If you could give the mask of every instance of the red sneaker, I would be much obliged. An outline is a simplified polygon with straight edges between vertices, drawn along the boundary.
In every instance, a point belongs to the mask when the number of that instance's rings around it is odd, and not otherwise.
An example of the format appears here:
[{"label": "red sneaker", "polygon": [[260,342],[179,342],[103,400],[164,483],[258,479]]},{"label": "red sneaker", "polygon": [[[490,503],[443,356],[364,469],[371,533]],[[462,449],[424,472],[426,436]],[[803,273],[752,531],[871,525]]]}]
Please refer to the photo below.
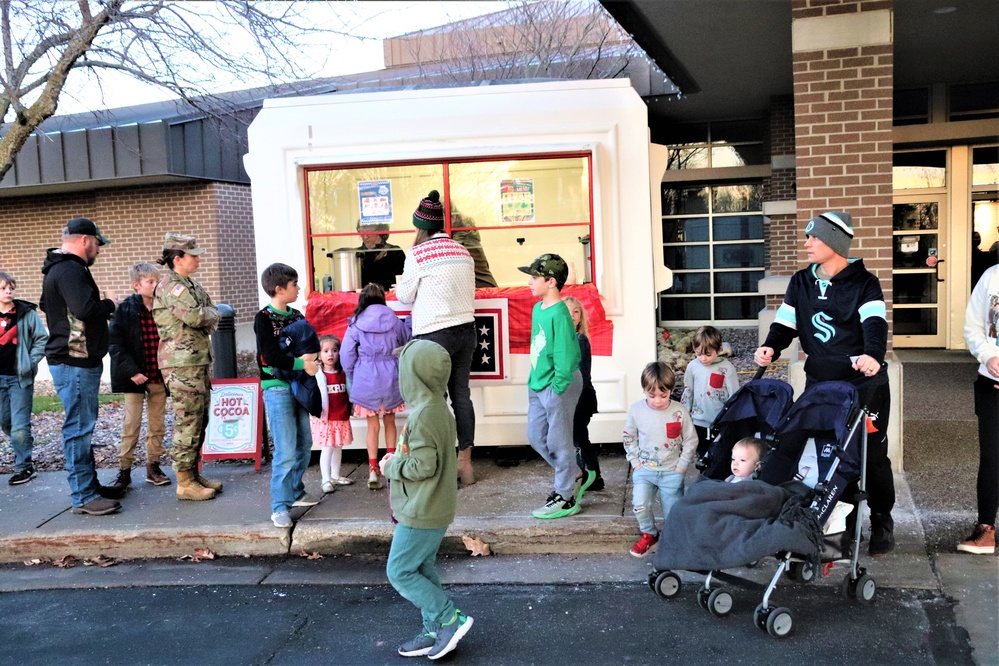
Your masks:
[{"label": "red sneaker", "polygon": [[630,554],[636,557],[641,557],[648,553],[655,545],[658,540],[658,536],[647,533],[643,533],[640,539],[630,548]]},{"label": "red sneaker", "polygon": [[984,524],[977,524],[969,538],[957,545],[957,550],[974,554],[995,554],[995,529],[993,526]]}]

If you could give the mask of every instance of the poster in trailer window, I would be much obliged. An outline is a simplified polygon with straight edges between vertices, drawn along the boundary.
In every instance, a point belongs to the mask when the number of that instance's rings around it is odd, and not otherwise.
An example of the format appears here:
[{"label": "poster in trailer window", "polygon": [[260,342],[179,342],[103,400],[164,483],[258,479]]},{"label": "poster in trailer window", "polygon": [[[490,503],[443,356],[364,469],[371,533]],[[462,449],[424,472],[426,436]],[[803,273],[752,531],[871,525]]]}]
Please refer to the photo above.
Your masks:
[{"label": "poster in trailer window", "polygon": [[500,184],[501,204],[502,223],[533,223],[535,219],[535,204],[533,179],[513,179],[509,180],[502,180]]},{"label": "poster in trailer window", "polygon": [[358,190],[360,217],[360,224],[391,223],[393,218],[392,207],[391,184],[390,180],[378,180],[376,181],[362,181],[357,184]]}]

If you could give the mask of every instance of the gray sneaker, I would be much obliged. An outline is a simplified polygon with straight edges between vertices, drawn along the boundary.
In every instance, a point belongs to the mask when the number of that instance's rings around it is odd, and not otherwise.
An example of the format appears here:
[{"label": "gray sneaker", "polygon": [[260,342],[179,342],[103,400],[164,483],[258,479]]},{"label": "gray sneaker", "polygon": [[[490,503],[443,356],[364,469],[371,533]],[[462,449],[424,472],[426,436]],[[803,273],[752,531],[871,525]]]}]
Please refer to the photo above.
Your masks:
[{"label": "gray sneaker", "polygon": [[532,511],[532,517],[540,519],[553,519],[565,517],[573,515],[580,511],[580,507],[572,497],[567,500],[563,499],[560,494],[554,493],[549,499],[545,506]]},{"label": "gray sneaker", "polygon": [[473,624],[473,618],[456,609],[454,616],[450,623],[442,625],[437,634],[436,642],[427,655],[429,659],[436,660],[451,652],[457,645]]},{"label": "gray sneaker", "polygon": [[308,507],[317,505],[321,500],[306,492],[305,492],[291,505],[294,507]]},{"label": "gray sneaker", "polygon": [[288,511],[280,511],[272,514],[271,519],[275,527],[282,528],[288,528],[292,526],[293,522]]},{"label": "gray sneaker", "polygon": [[435,645],[437,638],[436,632],[422,633],[402,644],[398,648],[398,655],[405,657],[414,657],[427,655]]},{"label": "gray sneaker", "polygon": [[118,501],[101,497],[99,497],[79,507],[73,507],[72,513],[76,514],[95,515],[106,515],[117,512],[121,510],[121,505]]}]

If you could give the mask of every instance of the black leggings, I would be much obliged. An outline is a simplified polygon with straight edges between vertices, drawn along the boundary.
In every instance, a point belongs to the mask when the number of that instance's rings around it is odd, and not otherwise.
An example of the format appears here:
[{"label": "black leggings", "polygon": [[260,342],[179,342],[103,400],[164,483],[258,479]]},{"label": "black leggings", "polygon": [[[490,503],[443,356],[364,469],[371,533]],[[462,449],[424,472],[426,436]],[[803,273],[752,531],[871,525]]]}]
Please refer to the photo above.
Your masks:
[{"label": "black leggings", "polygon": [[975,410],[978,420],[980,462],[977,478],[978,523],[994,526],[999,508],[999,387],[999,383],[980,374],[974,384]]}]

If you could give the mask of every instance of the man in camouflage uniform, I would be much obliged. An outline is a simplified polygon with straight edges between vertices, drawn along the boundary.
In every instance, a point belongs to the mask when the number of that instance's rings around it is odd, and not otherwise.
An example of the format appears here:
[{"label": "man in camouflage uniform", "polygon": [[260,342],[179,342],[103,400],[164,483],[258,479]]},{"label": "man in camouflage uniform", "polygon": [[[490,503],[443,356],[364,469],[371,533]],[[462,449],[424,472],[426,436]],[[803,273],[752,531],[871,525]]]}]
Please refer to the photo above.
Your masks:
[{"label": "man in camouflage uniform", "polygon": [[160,341],[158,361],[171,397],[174,414],[174,431],[171,451],[177,476],[177,497],[183,500],[208,500],[222,490],[222,483],[200,477],[198,467],[208,421],[212,354],[210,335],[218,327],[219,313],[205,289],[189,276],[198,269],[203,251],[194,237],[175,233],[166,233],[163,247],[163,257],[159,261],[171,267],[170,273],[161,279],[155,290],[152,313],[159,331]]}]

